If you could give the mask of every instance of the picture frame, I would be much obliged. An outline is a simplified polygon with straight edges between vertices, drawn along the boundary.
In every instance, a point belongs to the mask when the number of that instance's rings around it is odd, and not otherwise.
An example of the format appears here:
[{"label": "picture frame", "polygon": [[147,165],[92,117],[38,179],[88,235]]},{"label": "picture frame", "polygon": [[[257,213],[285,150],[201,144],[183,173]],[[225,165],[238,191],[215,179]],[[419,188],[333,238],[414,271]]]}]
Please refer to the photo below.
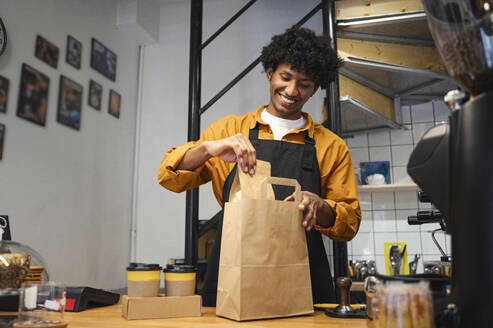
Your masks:
[{"label": "picture frame", "polygon": [[45,126],[46,121],[49,87],[50,82],[49,77],[38,71],[32,67],[24,63],[22,66],[16,116],[25,119],[41,126]]},{"label": "picture frame", "polygon": [[4,159],[3,158],[3,148],[4,143],[5,135],[6,128],[4,124],[0,123],[0,160]]},{"label": "picture frame", "polygon": [[59,48],[49,41],[38,34],[36,38],[35,56],[44,62],[56,69],[58,64],[59,52]]},{"label": "picture frame", "polygon": [[88,102],[89,106],[99,111],[100,111],[101,108],[102,98],[103,89],[101,85],[95,81],[91,79],[89,83]]},{"label": "picture frame", "polygon": [[80,130],[82,104],[83,88],[80,84],[61,74],[60,79],[57,114],[57,122],[61,124],[76,130]]},{"label": "picture frame", "polygon": [[0,76],[0,113],[6,113],[7,111],[8,99],[9,85],[9,81],[6,77]]},{"label": "picture frame", "polygon": [[120,116],[121,96],[120,94],[115,91],[114,90],[110,89],[109,100],[108,109],[108,113],[113,116],[117,118],[121,117]]},{"label": "picture frame", "polygon": [[11,240],[11,231],[10,227],[9,216],[7,215],[0,215],[0,227],[2,227],[4,231],[3,235],[2,240]]},{"label": "picture frame", "polygon": [[113,81],[116,81],[117,61],[117,55],[112,51],[94,38],[92,38],[91,56],[90,63],[91,67],[100,73],[107,78]]},{"label": "picture frame", "polygon": [[66,62],[72,66],[77,69],[80,69],[81,65],[82,45],[82,43],[70,35],[68,35],[67,38],[66,58]]}]

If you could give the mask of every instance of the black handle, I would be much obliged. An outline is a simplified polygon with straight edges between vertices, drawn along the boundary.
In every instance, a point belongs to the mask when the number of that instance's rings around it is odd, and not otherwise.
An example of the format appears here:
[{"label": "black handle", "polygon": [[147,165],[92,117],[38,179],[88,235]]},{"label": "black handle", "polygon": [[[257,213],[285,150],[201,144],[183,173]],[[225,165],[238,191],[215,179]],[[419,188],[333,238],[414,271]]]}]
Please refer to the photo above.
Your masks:
[{"label": "black handle", "polygon": [[409,216],[408,219],[408,224],[411,225],[418,225],[430,223],[441,223],[444,218],[442,214],[439,210],[429,210],[427,211],[418,211],[416,216]]}]

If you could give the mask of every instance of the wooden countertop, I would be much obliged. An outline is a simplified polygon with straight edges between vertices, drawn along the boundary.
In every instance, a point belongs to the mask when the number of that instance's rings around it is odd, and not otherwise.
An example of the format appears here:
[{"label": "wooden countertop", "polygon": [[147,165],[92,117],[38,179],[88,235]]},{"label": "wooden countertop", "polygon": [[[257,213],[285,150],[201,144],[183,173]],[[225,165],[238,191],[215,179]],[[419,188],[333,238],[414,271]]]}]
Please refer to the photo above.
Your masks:
[{"label": "wooden countertop", "polygon": [[312,315],[301,316],[288,318],[238,322],[215,316],[215,308],[211,307],[202,307],[202,317],[157,319],[149,320],[126,320],[121,315],[121,304],[116,305],[87,310],[79,313],[65,312],[65,318],[69,323],[68,328],[88,327],[93,328],[103,327],[106,328],[126,327],[130,328],[145,327],[169,327],[204,328],[222,327],[226,328],[235,327],[257,328],[264,327],[294,327],[298,328],[307,327],[325,327],[338,328],[342,327],[361,328],[366,328],[366,319],[340,319],[328,317],[321,311],[317,311]]}]

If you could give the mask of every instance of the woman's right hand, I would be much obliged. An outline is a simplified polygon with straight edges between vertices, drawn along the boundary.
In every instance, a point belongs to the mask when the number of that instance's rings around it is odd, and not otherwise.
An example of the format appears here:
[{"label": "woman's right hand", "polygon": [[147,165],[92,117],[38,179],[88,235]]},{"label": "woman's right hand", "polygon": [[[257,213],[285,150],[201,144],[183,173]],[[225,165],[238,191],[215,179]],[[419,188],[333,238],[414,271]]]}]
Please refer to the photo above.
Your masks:
[{"label": "woman's right hand", "polygon": [[256,153],[255,149],[248,138],[241,134],[236,134],[236,135],[223,139],[212,141],[207,141],[202,144],[205,148],[207,153],[212,157],[217,157],[227,162],[237,162],[239,167],[241,168],[243,172],[253,175],[256,167]]}]

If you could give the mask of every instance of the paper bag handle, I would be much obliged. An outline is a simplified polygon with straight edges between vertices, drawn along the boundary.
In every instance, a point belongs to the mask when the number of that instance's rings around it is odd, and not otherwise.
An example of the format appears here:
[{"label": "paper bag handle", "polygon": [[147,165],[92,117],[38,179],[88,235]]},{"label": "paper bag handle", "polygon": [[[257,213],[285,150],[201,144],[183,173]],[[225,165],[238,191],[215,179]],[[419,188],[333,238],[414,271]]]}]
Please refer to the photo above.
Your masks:
[{"label": "paper bag handle", "polygon": [[295,202],[298,203],[301,201],[301,187],[297,180],[295,179],[276,177],[267,177],[262,181],[261,186],[261,190],[260,199],[266,199],[267,188],[266,188],[268,184],[275,185],[291,186],[295,188]]}]

